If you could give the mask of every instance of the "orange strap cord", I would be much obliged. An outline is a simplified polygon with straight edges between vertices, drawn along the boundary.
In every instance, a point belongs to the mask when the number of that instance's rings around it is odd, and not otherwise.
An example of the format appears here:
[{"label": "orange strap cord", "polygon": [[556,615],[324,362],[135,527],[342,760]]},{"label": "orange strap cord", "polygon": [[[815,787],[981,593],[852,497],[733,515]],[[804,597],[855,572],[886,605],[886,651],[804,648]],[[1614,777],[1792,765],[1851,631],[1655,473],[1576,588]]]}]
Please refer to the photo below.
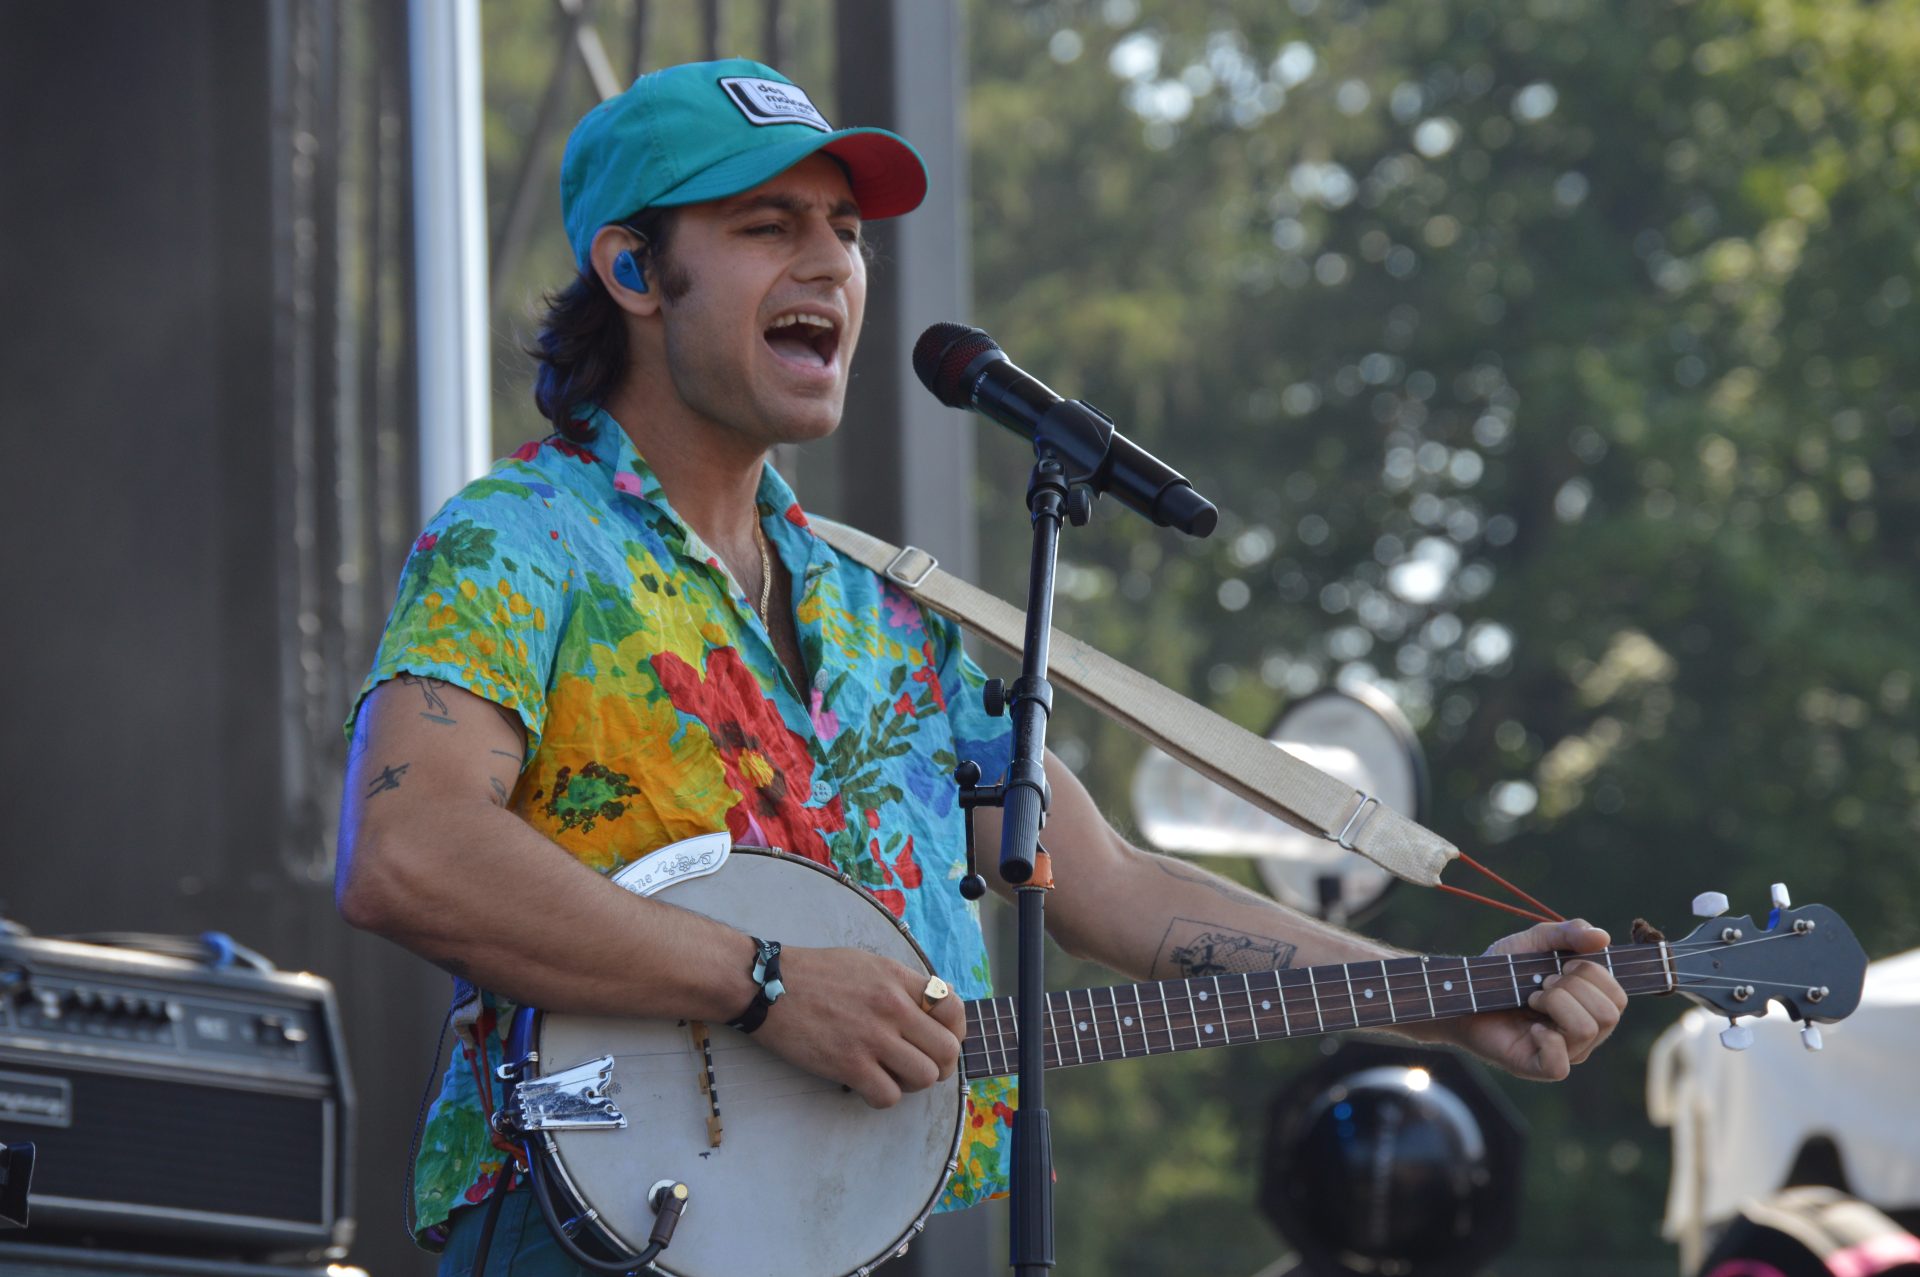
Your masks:
[{"label": "orange strap cord", "polygon": [[1564,917],[1462,851],[1458,856],[1459,860],[1533,907],[1529,910],[1471,891],[1445,883],[1436,883],[1439,890],[1538,922],[1565,922]]},{"label": "orange strap cord", "polygon": [[1052,890],[1055,885],[1052,871],[1050,854],[1043,847],[1036,850],[1034,871],[1028,882],[1021,885],[1034,887],[1045,890]]},{"label": "orange strap cord", "polygon": [[524,1168],[525,1150],[514,1142],[505,1138],[494,1128],[491,1118],[496,1111],[486,1045],[495,1035],[494,1027],[497,1023],[496,1012],[490,1008],[481,1012],[473,1027],[474,1050],[469,1059],[481,1100],[489,1119],[487,1123],[490,1141],[493,1147],[507,1156],[509,1167],[503,1170],[509,1189],[515,1175]]}]

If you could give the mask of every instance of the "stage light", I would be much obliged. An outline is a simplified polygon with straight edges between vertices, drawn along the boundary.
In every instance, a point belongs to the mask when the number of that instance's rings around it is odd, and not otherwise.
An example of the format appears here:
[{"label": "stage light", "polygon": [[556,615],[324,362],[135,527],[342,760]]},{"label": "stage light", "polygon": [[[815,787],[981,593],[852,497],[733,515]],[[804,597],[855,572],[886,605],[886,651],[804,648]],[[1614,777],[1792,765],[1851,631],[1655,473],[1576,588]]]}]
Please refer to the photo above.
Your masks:
[{"label": "stage light", "polygon": [[[1135,816],[1144,835],[1161,850],[1191,855],[1238,855],[1252,857],[1268,891],[1287,905],[1340,923],[1350,922],[1379,903],[1395,880],[1375,863],[1282,821],[1221,788],[1157,750],[1149,748],[1136,769],[1131,790]],[[1363,685],[1314,693],[1286,709],[1267,736],[1275,745],[1417,821],[1426,819],[1426,761],[1410,723],[1385,693]]]}]

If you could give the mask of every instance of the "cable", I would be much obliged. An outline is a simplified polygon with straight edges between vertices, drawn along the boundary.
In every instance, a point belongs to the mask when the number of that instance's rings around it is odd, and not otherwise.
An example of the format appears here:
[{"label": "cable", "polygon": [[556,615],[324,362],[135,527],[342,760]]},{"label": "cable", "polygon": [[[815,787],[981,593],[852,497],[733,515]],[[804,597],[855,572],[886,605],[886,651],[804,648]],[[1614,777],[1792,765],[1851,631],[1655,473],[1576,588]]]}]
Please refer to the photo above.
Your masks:
[{"label": "cable", "polygon": [[516,1168],[509,1162],[488,1201],[485,1211],[471,1269],[471,1277],[483,1277],[499,1215],[511,1186],[511,1182]]},{"label": "cable", "polygon": [[406,1173],[404,1178],[402,1219],[410,1243],[417,1243],[417,1221],[414,1215],[415,1174],[426,1117],[434,1090],[434,1084],[440,1075],[440,1063],[453,1013],[453,1007],[450,1003],[436,1038],[434,1057],[423,1086],[410,1142]]},{"label": "cable", "polygon": [[218,968],[241,964],[255,971],[271,973],[278,970],[273,963],[254,949],[239,943],[223,932],[209,931],[197,937],[126,931],[62,934],[51,938],[71,942],[132,949],[202,963],[210,967]]},{"label": "cable", "polygon": [[563,1251],[578,1264],[594,1271],[631,1277],[647,1267],[667,1246],[686,1203],[687,1193],[684,1184],[677,1184],[655,1196],[656,1222],[648,1246],[636,1256],[616,1261],[598,1259],[582,1250],[558,1219],[547,1191],[542,1164],[535,1155],[531,1140],[523,1144],[531,1181],[531,1189],[546,1224]]}]

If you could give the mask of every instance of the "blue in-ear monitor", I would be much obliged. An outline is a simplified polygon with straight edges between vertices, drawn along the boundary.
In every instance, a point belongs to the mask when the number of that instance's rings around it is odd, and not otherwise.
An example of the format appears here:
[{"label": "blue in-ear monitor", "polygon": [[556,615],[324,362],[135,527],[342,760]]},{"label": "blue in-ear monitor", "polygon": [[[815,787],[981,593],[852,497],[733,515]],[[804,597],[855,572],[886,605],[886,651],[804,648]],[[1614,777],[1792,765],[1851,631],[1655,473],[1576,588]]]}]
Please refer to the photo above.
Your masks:
[{"label": "blue in-ear monitor", "polygon": [[644,275],[632,251],[624,250],[617,254],[613,262],[613,273],[617,282],[635,292],[648,292],[648,287]]}]

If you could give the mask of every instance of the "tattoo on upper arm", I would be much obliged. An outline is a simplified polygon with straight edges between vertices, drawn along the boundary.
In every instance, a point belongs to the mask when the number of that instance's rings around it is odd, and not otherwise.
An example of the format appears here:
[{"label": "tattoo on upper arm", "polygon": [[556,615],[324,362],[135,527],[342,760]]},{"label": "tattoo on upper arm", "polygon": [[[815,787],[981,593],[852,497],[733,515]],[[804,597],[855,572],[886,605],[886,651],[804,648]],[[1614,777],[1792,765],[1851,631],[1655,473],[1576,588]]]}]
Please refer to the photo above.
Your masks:
[{"label": "tattoo on upper arm", "polygon": [[1217,976],[1290,968],[1297,946],[1272,937],[1260,936],[1192,919],[1176,918],[1169,926],[1153,965],[1155,975],[1165,970],[1181,977]]},{"label": "tattoo on upper arm", "polygon": [[1185,882],[1204,887],[1233,902],[1271,907],[1274,902],[1234,883],[1163,856],[1154,856],[1154,862],[1162,873]]},{"label": "tattoo on upper arm", "polygon": [[449,706],[438,690],[447,685],[442,681],[402,672],[398,677],[403,684],[417,688],[421,693],[427,708],[420,713],[421,717],[442,725],[457,725],[457,721],[451,715]]},{"label": "tattoo on upper arm", "polygon": [[493,749],[488,752],[495,755],[513,760],[517,764],[523,761],[523,755],[518,752],[497,749]]},{"label": "tattoo on upper arm", "polygon": [[493,793],[495,802],[503,808],[507,805],[509,798],[508,788],[496,777],[489,776],[489,783]]},{"label": "tattoo on upper arm", "polygon": [[379,776],[372,779],[365,796],[369,799],[377,794],[399,788],[400,784],[400,777],[408,771],[411,763],[404,763],[397,766],[385,766]]}]

